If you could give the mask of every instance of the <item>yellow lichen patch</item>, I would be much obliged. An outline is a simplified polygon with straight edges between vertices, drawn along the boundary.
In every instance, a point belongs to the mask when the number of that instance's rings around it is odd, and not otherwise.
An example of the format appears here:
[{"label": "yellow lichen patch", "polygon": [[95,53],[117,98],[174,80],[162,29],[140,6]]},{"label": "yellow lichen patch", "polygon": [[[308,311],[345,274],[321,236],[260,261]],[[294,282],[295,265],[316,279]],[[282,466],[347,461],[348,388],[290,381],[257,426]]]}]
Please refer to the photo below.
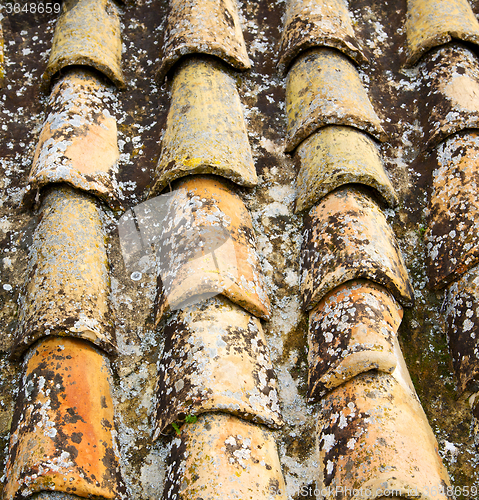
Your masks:
[{"label": "yellow lichen patch", "polygon": [[365,131],[382,140],[387,137],[373,108],[356,69],[349,59],[338,51],[333,49],[321,48],[308,51],[297,59],[288,74],[286,85],[286,108],[288,123],[285,151],[289,152],[318,129],[327,125],[349,125]]},{"label": "yellow lichen patch", "polygon": [[248,423],[235,417],[222,414],[203,414],[195,423],[183,425],[181,435],[173,440],[170,454],[163,499],[180,498],[184,500],[195,500],[199,498],[220,498],[226,500],[252,500],[262,498],[281,500],[287,498],[284,481],[274,439],[271,432],[260,426]]},{"label": "yellow lichen patch", "polygon": [[248,57],[239,20],[236,1],[232,0],[223,0],[219,2],[215,0],[170,0],[169,5],[170,10],[167,23],[162,61],[158,73],[158,77],[161,81],[172,66],[182,57],[188,54],[201,53],[216,56],[239,70],[244,70],[250,68],[251,64]]},{"label": "yellow lichen patch", "polygon": [[453,39],[479,44],[479,24],[467,0],[408,0],[408,15],[406,24],[407,38],[407,65],[414,65],[423,54],[434,47],[448,43]]},{"label": "yellow lichen patch", "polygon": [[359,42],[355,36],[348,10],[347,3],[343,0],[287,0],[286,15],[281,41],[279,66],[284,72],[300,53],[312,47],[333,47],[343,52],[358,64],[366,63],[367,59]]},{"label": "yellow lichen patch", "polygon": [[117,140],[117,126],[115,118],[110,113],[112,96],[109,88],[102,83],[95,74],[87,69],[76,68],[71,70],[57,82],[52,91],[49,104],[49,113],[41,131],[25,196],[25,203],[31,206],[42,187],[52,183],[67,183],[78,189],[89,192],[106,200],[114,209],[120,206],[120,195],[115,176],[118,170],[119,151]]},{"label": "yellow lichen patch", "polygon": [[392,206],[396,205],[397,197],[393,187],[386,173],[376,146],[372,140],[365,134],[349,127],[335,126],[329,126],[321,129],[303,141],[297,148],[297,154],[301,166],[296,183],[297,193],[296,212],[309,209],[323,197],[338,187],[347,184],[363,184],[373,188]]},{"label": "yellow lichen patch", "polygon": [[167,309],[179,309],[192,302],[199,302],[204,298],[222,294],[251,313],[264,319],[269,318],[270,304],[266,292],[260,264],[256,253],[254,232],[249,212],[239,196],[234,193],[226,183],[214,177],[202,176],[185,177],[177,183],[177,188],[172,194],[162,222],[162,231],[157,254],[159,276],[161,285],[156,302],[156,319],[158,323]]},{"label": "yellow lichen patch", "polygon": [[181,421],[186,415],[196,415],[210,411],[220,411],[240,416],[245,419],[277,428],[282,424],[279,405],[276,380],[263,331],[259,320],[225,298],[220,296],[198,305],[188,306],[171,317],[164,330],[165,346],[160,362],[157,389],[157,414],[155,438],[170,424],[176,420]]},{"label": "yellow lichen patch", "polygon": [[171,104],[167,121],[167,127],[162,142],[162,150],[156,173],[156,180],[153,188],[153,192],[159,192],[172,181],[183,176],[201,173],[210,173],[222,176],[244,186],[253,186],[258,182],[249,143],[240,100],[234,80],[220,63],[211,58],[195,57],[186,60],[176,71],[173,83]]},{"label": "yellow lichen patch", "polygon": [[309,343],[308,359],[309,363],[309,396],[311,401],[317,401],[328,391],[361,373],[374,369],[388,373],[392,373],[397,363],[394,347],[395,340],[403,313],[402,308],[385,288],[368,281],[349,281],[327,294],[310,314]]},{"label": "yellow lichen patch", "polygon": [[118,8],[113,0],[66,0],[63,4],[62,12],[56,24],[50,57],[43,77],[45,88],[49,87],[53,76],[66,66],[77,65],[92,67],[104,74],[116,85],[120,88],[125,88],[125,83],[121,68],[121,56],[122,48]]},{"label": "yellow lichen patch", "polygon": [[79,193],[69,187],[51,189],[44,201],[40,217],[40,222],[36,229],[31,246],[25,287],[21,298],[19,323],[14,350],[15,354],[21,354],[28,346],[45,335],[64,335],[78,337],[92,342],[109,352],[116,352],[116,344],[111,313],[108,300],[110,290],[105,238],[98,202],[90,196]]},{"label": "yellow lichen patch", "polygon": [[385,286],[403,306],[411,306],[413,301],[413,292],[397,241],[383,213],[375,202],[358,187],[345,187],[330,193],[312,210],[305,222],[305,230],[301,258],[302,277],[301,286],[304,307],[309,310],[316,305],[326,293],[349,280],[365,278]]},{"label": "yellow lichen patch", "polygon": [[53,490],[74,494],[81,497],[101,497],[107,499],[119,498],[119,493],[123,490],[116,447],[108,361],[88,343],[81,340],[55,337],[42,341],[33,348],[25,364],[25,372],[13,420],[6,474],[7,478],[2,498],[7,499],[25,497],[42,490]]}]

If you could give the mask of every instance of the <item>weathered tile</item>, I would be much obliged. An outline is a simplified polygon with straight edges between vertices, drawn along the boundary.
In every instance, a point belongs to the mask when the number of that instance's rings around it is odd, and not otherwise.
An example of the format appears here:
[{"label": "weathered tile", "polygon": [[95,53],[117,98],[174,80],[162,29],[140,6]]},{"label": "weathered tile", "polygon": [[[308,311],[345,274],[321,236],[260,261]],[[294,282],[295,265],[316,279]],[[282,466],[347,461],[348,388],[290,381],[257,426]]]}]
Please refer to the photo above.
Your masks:
[{"label": "weathered tile", "polygon": [[282,420],[278,400],[276,378],[260,321],[224,297],[219,296],[197,305],[189,306],[178,312],[169,320],[164,331],[165,347],[159,364],[157,390],[157,411],[155,439],[171,422],[180,421],[188,415],[196,415],[207,412],[221,411],[276,428],[282,425]]},{"label": "weathered tile", "polygon": [[457,39],[475,44],[479,44],[479,24],[467,0],[408,0],[408,11],[406,24],[407,40],[407,65],[414,65],[424,53],[437,46],[446,44],[453,39]]},{"label": "weathered tile", "polygon": [[479,268],[475,267],[462,275],[460,279],[450,285],[446,293],[446,308],[445,313],[446,327],[453,364],[460,391],[469,390],[475,391],[479,390],[479,284]]},{"label": "weathered tile", "polygon": [[110,290],[108,261],[106,251],[106,235],[103,229],[99,204],[93,197],[75,191],[68,187],[56,188],[49,191],[45,198],[40,216],[40,221],[35,231],[29,250],[29,258],[25,285],[20,302],[19,311],[19,324],[13,350],[18,356],[30,345],[43,336],[54,335],[78,337],[90,341],[110,353],[116,352],[116,341],[108,297]]},{"label": "weathered tile", "polygon": [[157,77],[162,80],[174,64],[182,57],[188,54],[201,53],[216,56],[240,71],[251,67],[251,63],[248,57],[239,19],[237,7],[237,3],[233,0],[170,0],[169,5],[170,9],[164,39],[163,55]]},{"label": "weathered tile", "polygon": [[429,151],[450,135],[468,128],[479,128],[479,58],[467,48],[457,44],[450,44],[425,55],[424,63],[420,66],[422,83],[421,99],[423,110],[421,114],[424,133],[424,150]]},{"label": "weathered tile", "polygon": [[286,500],[287,496],[275,442],[271,433],[263,427],[245,422],[233,416],[221,414],[204,414],[194,423],[184,425],[181,429],[181,435],[172,441],[162,500],[178,499],[189,500],[221,498],[225,500],[282,499]]},{"label": "weathered tile", "polygon": [[374,142],[365,134],[351,127],[335,126],[328,126],[322,128],[303,141],[298,147],[296,151],[301,166],[296,183],[297,194],[296,207],[296,213],[310,208],[326,195],[338,187],[347,184],[364,184],[376,190],[388,204],[394,206],[397,201],[397,196],[384,168],[381,158]]},{"label": "weathered tile", "polygon": [[368,62],[363,48],[355,36],[348,10],[347,3],[343,0],[288,0],[286,8],[286,14],[280,46],[280,56],[279,67],[284,73],[296,57],[304,51],[313,47],[330,47],[335,48],[347,55],[358,64]]},{"label": "weathered tile", "polygon": [[474,440],[475,447],[479,452],[479,393],[475,393],[469,398],[469,402],[471,407],[472,413],[472,428]]},{"label": "weathered tile", "polygon": [[317,48],[311,50],[299,57],[289,71],[286,83],[286,108],[288,123],[285,149],[288,153],[293,150],[305,139],[318,129],[327,125],[349,125],[365,131],[382,140],[386,139],[386,135],[368,97],[354,64],[345,56],[335,49]]},{"label": "weathered tile", "polygon": [[198,302],[204,298],[222,294],[251,313],[263,319],[269,319],[270,305],[266,292],[261,268],[255,248],[255,241],[251,218],[247,209],[241,199],[226,182],[214,177],[204,176],[189,176],[178,181],[176,188],[172,195],[162,223],[163,229],[157,252],[159,289],[155,304],[157,324],[167,310],[179,309],[190,303]]},{"label": "weathered tile", "polygon": [[76,495],[61,492],[53,491],[43,491],[33,495],[28,499],[35,500],[78,500],[81,498]]},{"label": "weathered tile", "polygon": [[5,77],[4,56],[4,41],[2,25],[1,20],[0,21],[0,87],[1,89],[4,85]]},{"label": "weathered tile", "polygon": [[381,492],[395,490],[397,497],[437,500],[449,498],[445,493],[450,484],[448,476],[439,456],[437,443],[418,400],[392,375],[372,371],[356,377],[327,395],[322,402],[317,437],[320,463],[319,467],[318,488],[326,493],[323,497],[328,500],[337,499],[337,493],[343,493],[343,500],[355,498],[353,491],[362,491],[365,498],[380,498],[384,496]]},{"label": "weathered tile", "polygon": [[55,337],[43,340],[32,349],[25,362],[25,372],[12,423],[8,462],[6,468],[6,482],[3,499],[24,497],[43,490],[56,490],[84,497],[96,496],[108,499],[125,498],[115,440],[114,413],[110,392],[110,374],[108,361],[86,341]]},{"label": "weathered tile", "polygon": [[89,66],[101,72],[120,88],[125,88],[125,83],[121,68],[121,56],[122,48],[118,7],[113,0],[65,0],[56,25],[50,56],[43,78],[45,89],[49,88],[52,77],[65,67],[73,65]]},{"label": "weathered tile", "polygon": [[309,397],[311,401],[319,401],[325,393],[363,372],[374,370],[392,373],[396,367],[397,362],[394,350],[394,343],[403,313],[402,308],[385,288],[368,281],[359,280],[347,282],[326,295],[310,313],[308,342],[309,380]]},{"label": "weathered tile", "polygon": [[117,140],[117,121],[111,114],[114,97],[109,87],[103,83],[96,73],[86,68],[76,67],[67,71],[53,88],[50,98],[48,115],[41,131],[32,166],[24,199],[25,203],[30,206],[40,200],[39,192],[43,186],[54,183],[67,183],[78,189],[91,193],[105,200],[114,209],[121,207],[121,194],[116,177],[118,170],[119,151]]},{"label": "weathered tile", "polygon": [[212,58],[195,57],[186,59],[175,72],[172,89],[172,98],[167,120],[167,127],[162,142],[162,150],[156,173],[156,179],[152,191],[159,192],[172,181],[183,176],[202,173],[211,173],[230,179],[240,185],[251,187],[258,183],[240,101],[235,82],[223,65]]},{"label": "weathered tile", "polygon": [[359,188],[351,186],[336,190],[325,197],[309,214],[305,220],[305,229],[301,254],[301,290],[304,309],[310,310],[329,292],[346,281],[361,278],[365,278],[385,286],[403,306],[411,306],[413,302],[413,292],[397,241],[383,213],[375,202]]},{"label": "weathered tile", "polygon": [[432,156],[435,167],[433,174],[433,187],[431,195],[428,219],[428,230],[425,235],[427,254],[427,265],[430,282],[433,287],[441,287],[460,276],[479,261],[479,172],[478,168],[479,154],[479,132],[469,130],[461,134],[457,134],[447,139],[437,147]]}]

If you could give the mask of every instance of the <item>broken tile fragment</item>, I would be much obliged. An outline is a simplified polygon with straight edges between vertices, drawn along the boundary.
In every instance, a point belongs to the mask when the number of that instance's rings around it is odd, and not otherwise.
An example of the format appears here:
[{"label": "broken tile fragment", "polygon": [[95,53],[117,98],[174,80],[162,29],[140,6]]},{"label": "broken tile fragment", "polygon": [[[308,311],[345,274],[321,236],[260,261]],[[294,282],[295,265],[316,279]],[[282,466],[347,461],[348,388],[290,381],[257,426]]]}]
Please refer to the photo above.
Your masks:
[{"label": "broken tile fragment", "polygon": [[96,199],[67,187],[56,187],[49,191],[45,197],[37,226],[29,250],[29,258],[24,289],[20,300],[19,313],[19,324],[13,349],[14,354],[19,355],[28,347],[43,336],[54,335],[78,337],[92,342],[109,353],[116,353],[116,342],[111,311],[109,305],[110,282],[106,246],[106,235],[103,227],[99,203]]},{"label": "broken tile fragment", "polygon": [[185,424],[181,429],[181,435],[172,440],[162,500],[173,500],[177,499],[190,500],[220,498],[224,500],[251,499],[265,498],[279,500],[286,500],[287,496],[275,442],[270,431],[261,426],[249,423],[233,416],[219,413],[201,415],[195,423]]},{"label": "broken tile fragment", "polygon": [[296,206],[296,213],[310,208],[331,191],[345,184],[363,184],[376,190],[389,205],[394,206],[397,201],[397,195],[385,171],[380,155],[374,142],[369,136],[351,127],[337,126],[327,126],[320,129],[307,138],[298,146],[296,153],[300,163],[300,169],[296,182],[297,195]]},{"label": "broken tile fragment", "polygon": [[468,130],[463,133],[449,137],[432,152],[431,159],[435,166],[432,176],[433,182],[428,219],[428,230],[425,235],[427,254],[427,265],[430,282],[433,287],[439,288],[458,278],[479,261],[479,131]]},{"label": "broken tile fragment", "polygon": [[408,8],[406,25],[407,41],[407,65],[414,65],[424,53],[435,47],[446,44],[454,39],[479,44],[479,24],[472,10],[468,0],[407,0]]},{"label": "broken tile fragment", "polygon": [[285,150],[289,152],[293,150],[305,139],[318,129],[327,125],[348,125],[365,131],[380,140],[386,140],[386,135],[353,63],[337,50],[325,48],[315,48],[300,56],[291,68],[288,74],[286,84],[286,110],[288,122]]},{"label": "broken tile fragment", "polygon": [[156,317],[157,324],[168,310],[180,309],[189,303],[194,303],[216,295],[222,294],[251,313],[263,319],[270,318],[270,305],[266,291],[261,268],[255,248],[255,238],[250,215],[242,200],[232,189],[229,184],[219,178],[206,176],[189,176],[178,181],[165,210],[160,238],[157,245],[158,293],[155,303]]},{"label": "broken tile fragment", "polygon": [[342,499],[347,500],[355,498],[353,491],[362,491],[365,498],[379,498],[389,496],[392,490],[397,497],[414,499],[419,497],[429,500],[440,500],[448,498],[446,491],[450,484],[448,476],[439,456],[437,443],[418,399],[393,375],[372,371],[360,375],[333,390],[322,401],[317,435],[319,455],[318,489],[325,492],[324,499],[329,500],[338,499],[337,494],[343,492]]},{"label": "broken tile fragment", "polygon": [[403,306],[408,307],[413,304],[413,292],[396,238],[379,206],[359,187],[348,186],[339,189],[327,195],[308,215],[305,220],[305,229],[301,254],[301,288],[303,307],[309,311],[329,292],[338,286],[350,280],[365,278],[382,285],[390,291]]},{"label": "broken tile fragment", "polygon": [[304,51],[314,47],[330,47],[338,49],[358,64],[364,64],[367,60],[363,48],[355,36],[350,17],[347,4],[344,0],[288,0],[286,8],[286,14],[280,47],[280,56],[279,67],[282,72],[286,72],[293,60]]},{"label": "broken tile fragment", "polygon": [[423,63],[420,67],[422,82],[421,100],[424,107],[422,114],[422,127],[424,131],[424,150],[428,152],[446,138],[465,129],[479,128],[479,57],[465,47],[458,44],[450,44],[427,54]]},{"label": "broken tile fragment", "polygon": [[186,307],[171,317],[164,330],[165,344],[158,371],[156,429],[154,439],[172,422],[184,420],[185,416],[216,411],[237,415],[247,420],[277,428],[282,425],[282,421],[278,401],[276,377],[271,362],[264,334],[259,320],[222,296],[218,296],[200,304]]},{"label": "broken tile fragment", "polygon": [[170,9],[165,33],[162,59],[158,73],[160,82],[176,62],[185,55],[199,53],[218,57],[238,70],[244,70],[251,67],[251,63],[248,57],[239,19],[236,0],[223,0],[219,2],[215,0],[170,0],[169,5]]},{"label": "broken tile fragment", "polygon": [[257,178],[239,96],[235,82],[223,65],[212,58],[196,57],[186,59],[177,69],[173,80],[172,97],[165,134],[162,140],[162,150],[155,177],[156,177],[152,191],[158,193],[172,181],[183,176],[204,173],[214,174],[227,178],[240,185],[251,187],[257,184]]},{"label": "broken tile fragment", "polygon": [[114,411],[110,391],[110,370],[108,360],[89,343],[78,339],[53,337],[40,341],[30,352],[25,361],[25,371],[13,418],[3,498],[8,499],[24,497],[43,490],[54,490],[85,497],[99,497],[107,499],[124,498],[124,487],[121,479],[113,416]]},{"label": "broken tile fragment", "polygon": [[121,57],[122,47],[118,7],[113,0],[65,0],[62,7],[62,11],[57,21],[49,60],[43,77],[45,89],[49,88],[52,79],[59,71],[68,66],[88,66],[101,72],[120,88],[125,88],[125,83],[121,68]]},{"label": "broken tile fragment", "polygon": [[372,282],[360,280],[347,282],[326,295],[310,313],[309,320],[308,352],[309,372],[309,401],[318,401],[329,391],[361,373],[371,370],[377,370],[391,374],[396,367],[397,362],[394,350],[394,343],[403,313],[402,308],[385,288]]},{"label": "broken tile fragment", "polygon": [[86,68],[76,68],[68,70],[54,86],[50,96],[48,114],[42,128],[34,157],[24,200],[28,207],[39,202],[39,191],[46,185],[56,183],[66,183],[80,190],[88,192],[104,200],[115,210],[121,207],[121,194],[116,177],[118,170],[118,161],[120,156],[117,139],[117,124],[112,112],[114,97],[109,86],[104,84],[98,74]]}]

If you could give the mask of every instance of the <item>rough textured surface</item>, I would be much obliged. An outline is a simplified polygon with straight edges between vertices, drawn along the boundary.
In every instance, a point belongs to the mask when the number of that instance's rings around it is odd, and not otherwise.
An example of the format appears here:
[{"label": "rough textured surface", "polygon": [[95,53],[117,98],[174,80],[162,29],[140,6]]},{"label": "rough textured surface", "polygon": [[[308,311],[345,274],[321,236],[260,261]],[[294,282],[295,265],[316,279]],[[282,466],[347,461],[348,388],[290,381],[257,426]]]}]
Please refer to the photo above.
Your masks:
[{"label": "rough textured surface", "polygon": [[12,423],[9,458],[6,468],[7,478],[3,494],[5,499],[17,498],[17,494],[24,497],[41,490],[57,490],[83,497],[94,496],[110,499],[125,498],[120,472],[113,416],[113,405],[110,393],[110,374],[108,361],[88,343],[77,339],[62,339],[57,337],[41,341],[32,351],[25,363],[25,371]]},{"label": "rough textured surface", "polygon": [[73,65],[82,65],[94,68],[101,72],[120,88],[124,87],[125,83],[121,67],[121,59],[122,47],[118,7],[113,0],[64,0],[62,8],[62,12],[57,22],[49,60],[43,76],[45,90],[49,88],[52,77],[65,67]]},{"label": "rough textured surface", "polygon": [[196,423],[186,424],[181,430],[181,435],[172,441],[166,482],[162,500],[179,499],[188,500],[221,498],[227,500],[245,499],[250,500],[265,498],[278,500],[287,498],[275,442],[270,432],[259,426],[245,422],[235,417],[221,414],[201,415]]},{"label": "rough textured surface", "polygon": [[217,56],[237,69],[242,70],[250,68],[251,64],[247,53],[238,15],[237,4],[235,0],[170,0],[169,5],[169,11],[164,38],[162,61],[159,70],[158,77],[161,81],[172,66],[184,55],[194,53],[202,53]]},{"label": "rough textured surface", "polygon": [[358,64],[363,64],[367,62],[362,45],[355,36],[346,0],[287,0],[284,26],[281,39],[279,67],[284,73],[296,57],[302,52],[312,47],[330,47],[338,49],[347,55]]},{"label": "rough textured surface", "polygon": [[445,44],[455,38],[466,42],[479,43],[479,24],[472,10],[468,0],[408,0],[408,16],[406,25],[407,35],[407,63],[411,65],[415,64],[425,52],[434,47]]},{"label": "rough textured surface", "polygon": [[384,168],[382,161],[375,143],[365,134],[351,127],[329,126],[320,129],[302,142],[298,147],[296,152],[300,167],[296,183],[297,194],[296,207],[297,212],[309,209],[327,194],[340,186],[348,184],[363,184],[376,190],[389,205],[394,206],[397,201],[397,196]]},{"label": "rough textured surface", "polygon": [[288,124],[285,151],[290,152],[305,139],[318,129],[326,125],[349,125],[365,131],[382,140],[386,137],[380,121],[369,99],[356,68],[349,59],[338,51],[326,48],[316,48],[299,57],[293,65],[288,73],[286,81],[286,109]]},{"label": "rough textured surface", "polygon": [[310,313],[308,342],[309,382],[309,397],[311,401],[318,401],[329,390],[364,372],[374,369],[392,374],[397,364],[394,348],[397,332],[403,316],[402,308],[385,288],[370,282],[361,280],[348,282],[327,294]]},{"label": "rough textured surface", "polygon": [[178,309],[189,303],[220,294],[224,295],[253,314],[265,319],[270,316],[270,304],[265,287],[261,268],[255,248],[255,241],[250,214],[241,199],[228,184],[218,178],[206,176],[191,176],[179,181],[172,195],[162,221],[161,237],[157,244],[158,293],[156,304],[156,323],[160,321],[164,313],[170,310]]},{"label": "rough textured surface", "polygon": [[4,83],[5,72],[4,63],[4,42],[2,26],[1,19],[0,20],[0,88],[3,87]]},{"label": "rough textured surface", "polygon": [[117,140],[117,123],[111,113],[113,100],[112,89],[103,82],[99,74],[76,67],[67,72],[55,85],[50,95],[47,118],[42,128],[34,157],[24,201],[30,206],[40,198],[39,191],[43,186],[53,183],[66,183],[103,199],[115,209],[119,209],[121,196],[117,182],[119,151]]},{"label": "rough textured surface", "polygon": [[348,280],[365,278],[385,286],[404,306],[411,306],[413,299],[413,292],[402,256],[394,235],[383,213],[378,206],[368,195],[358,188],[348,186],[337,190],[327,196],[314,208],[310,212],[305,220],[305,226],[301,256],[301,288],[304,308],[308,310],[314,307],[327,293]]},{"label": "rough textured surface", "polygon": [[162,150],[157,169],[157,176],[152,191],[158,193],[170,182],[182,176],[204,173],[210,173],[228,178],[240,185],[252,187],[257,183],[257,177],[249,143],[240,100],[235,81],[223,65],[214,59],[195,56],[186,59],[176,71],[173,78],[172,95],[165,134],[162,140]]},{"label": "rough textured surface", "polygon": [[112,316],[109,304],[110,287],[105,237],[99,204],[94,198],[68,188],[53,188],[45,198],[29,251],[29,260],[24,291],[20,300],[20,311],[19,324],[14,349],[15,354],[19,355],[30,345],[40,338],[47,335],[65,335],[83,338],[92,342],[108,352],[116,352],[116,343]]}]

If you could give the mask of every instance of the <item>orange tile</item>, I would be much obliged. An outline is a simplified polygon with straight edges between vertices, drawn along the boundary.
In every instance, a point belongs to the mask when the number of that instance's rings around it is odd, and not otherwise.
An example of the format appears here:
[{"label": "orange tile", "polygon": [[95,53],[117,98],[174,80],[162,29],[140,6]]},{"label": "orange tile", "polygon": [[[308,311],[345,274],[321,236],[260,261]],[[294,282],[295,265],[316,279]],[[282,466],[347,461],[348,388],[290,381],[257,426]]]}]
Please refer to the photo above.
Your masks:
[{"label": "orange tile", "polygon": [[54,85],[49,102],[49,113],[41,131],[28,181],[28,185],[24,200],[29,207],[38,200],[40,188],[53,183],[67,183],[78,189],[91,193],[103,199],[115,210],[121,207],[121,195],[116,178],[118,171],[118,161],[120,156],[117,140],[117,123],[112,114],[113,95],[110,88],[102,82],[98,74],[86,68],[75,67],[66,71],[60,80]]},{"label": "orange tile", "polygon": [[106,250],[106,236],[101,218],[101,209],[98,201],[90,196],[76,191],[68,187],[57,187],[48,192],[43,203],[39,222],[30,245],[25,287],[22,294],[19,311],[19,326],[17,331],[13,352],[18,355],[40,338],[49,335],[78,337],[90,341],[110,353],[116,353],[116,341],[109,301],[110,285],[108,260]]},{"label": "orange tile", "polygon": [[163,55],[157,77],[162,80],[173,65],[184,55],[196,53],[208,54],[218,57],[238,70],[244,70],[251,67],[241,29],[236,2],[232,0],[223,0],[219,2],[215,0],[169,0],[169,12],[164,41]]},{"label": "orange tile", "polygon": [[0,20],[0,87],[1,89],[4,85],[5,77],[4,56],[4,39],[3,35],[2,24]]},{"label": "orange tile", "polygon": [[4,500],[25,496],[44,490],[61,491],[83,497],[97,496],[107,499],[125,498],[120,473],[113,418],[113,406],[110,393],[110,374],[108,361],[87,342],[81,340],[55,337],[42,341],[33,348],[25,363],[25,372],[13,419],[8,461],[6,468],[6,483],[3,495]]},{"label": "orange tile", "polygon": [[181,429],[181,435],[173,440],[169,457],[165,486],[162,499],[167,500],[181,499],[186,500],[208,499],[237,500],[269,499],[282,500],[287,498],[284,481],[274,439],[271,432],[260,426],[248,423],[232,416],[220,414],[204,414],[194,423],[184,425]]},{"label": "orange tile", "polygon": [[191,302],[198,302],[205,298],[222,294],[251,313],[263,319],[270,318],[270,304],[267,296],[260,265],[255,248],[255,241],[251,218],[247,209],[239,196],[235,194],[230,185],[217,178],[206,176],[190,176],[178,181],[169,203],[169,208],[162,224],[164,228],[157,252],[159,278],[159,290],[156,302],[156,323],[160,321],[165,312],[172,309],[179,309]]},{"label": "orange tile", "polygon": [[281,413],[278,400],[276,377],[271,362],[266,342],[260,321],[221,295],[201,304],[186,307],[171,317],[164,330],[165,346],[159,365],[159,373],[157,387],[157,413],[155,438],[172,422],[183,420],[186,416],[215,411],[221,411],[276,428],[282,425]]},{"label": "orange tile", "polygon": [[296,57],[306,50],[313,47],[330,47],[338,49],[358,64],[363,64],[367,62],[363,47],[355,36],[347,4],[344,0],[288,0],[286,7],[286,15],[281,39],[279,67],[284,73]]},{"label": "orange tile", "polygon": [[385,288],[368,281],[359,280],[347,282],[326,295],[310,313],[308,342],[309,346],[308,356],[309,366],[309,397],[311,401],[319,401],[325,393],[363,372],[374,370],[392,373],[396,367],[397,362],[394,350],[394,343],[403,313],[402,308]]},{"label": "orange tile", "polygon": [[304,308],[308,310],[312,308],[329,292],[338,286],[350,280],[365,278],[382,285],[389,290],[403,306],[411,306],[413,302],[413,292],[398,244],[385,216],[376,203],[360,188],[350,186],[336,190],[325,197],[309,214],[305,221],[305,231],[301,256],[301,290]]}]

